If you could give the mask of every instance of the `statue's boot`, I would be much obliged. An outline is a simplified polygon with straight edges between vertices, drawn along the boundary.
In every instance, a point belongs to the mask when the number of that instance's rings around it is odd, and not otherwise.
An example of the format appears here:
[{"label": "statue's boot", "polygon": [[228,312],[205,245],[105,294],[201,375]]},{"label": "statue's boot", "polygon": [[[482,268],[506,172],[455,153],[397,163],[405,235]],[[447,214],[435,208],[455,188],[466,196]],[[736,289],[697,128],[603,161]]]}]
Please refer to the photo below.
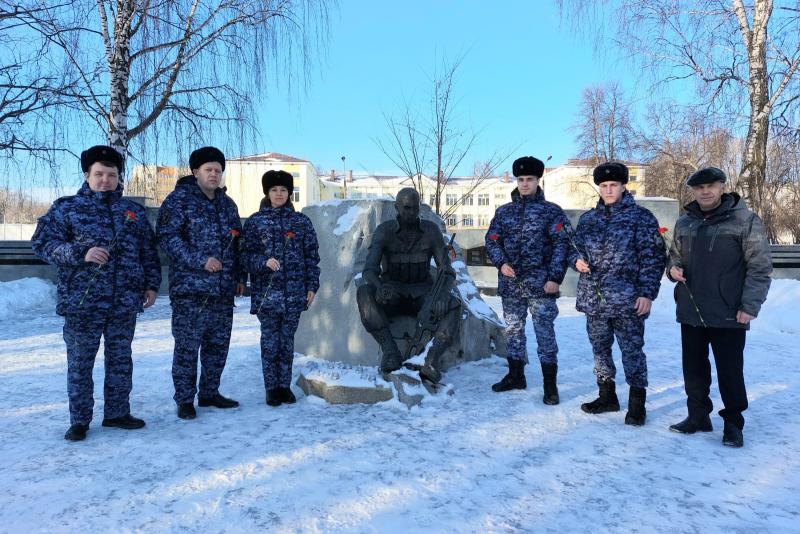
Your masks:
[{"label": "statue's boot", "polygon": [[381,350],[380,371],[386,373],[390,373],[399,370],[402,364],[402,356],[392,335],[388,327],[372,332],[372,334],[380,346]]},{"label": "statue's boot", "polygon": [[438,370],[439,366],[439,360],[446,347],[446,343],[438,339],[436,339],[426,355],[425,362],[419,371],[420,377],[434,384],[441,382],[441,372]]}]

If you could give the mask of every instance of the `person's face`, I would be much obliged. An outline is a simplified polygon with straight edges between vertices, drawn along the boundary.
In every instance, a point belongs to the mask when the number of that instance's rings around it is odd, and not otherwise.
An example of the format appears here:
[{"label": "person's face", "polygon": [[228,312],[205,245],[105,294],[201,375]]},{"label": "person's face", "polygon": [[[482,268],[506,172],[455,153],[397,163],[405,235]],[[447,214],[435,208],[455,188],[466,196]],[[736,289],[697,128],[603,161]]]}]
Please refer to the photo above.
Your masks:
[{"label": "person's face", "polygon": [[599,184],[600,195],[605,205],[612,205],[619,201],[625,189],[624,185],[622,183],[615,181],[606,181]]},{"label": "person's face", "polygon": [[219,162],[213,161],[215,162],[206,162],[196,169],[192,170],[194,176],[196,177],[198,185],[205,193],[212,193],[220,186],[222,177],[222,167]]},{"label": "person's face", "polygon": [[410,196],[404,196],[396,201],[396,207],[400,221],[405,224],[412,224],[418,219],[419,213],[419,202],[415,201],[415,199]]},{"label": "person's face", "polygon": [[289,195],[288,191],[286,187],[281,185],[277,185],[270,188],[268,192],[268,195],[270,203],[273,208],[277,208],[283,206],[288,200]]},{"label": "person's face", "polygon": [[96,192],[115,191],[119,183],[119,173],[116,166],[107,166],[100,162],[94,162],[91,166],[85,176],[91,190]]},{"label": "person's face", "polygon": [[538,187],[539,183],[539,178],[535,176],[529,175],[525,175],[517,177],[517,188],[521,195],[529,195],[535,192]]},{"label": "person's face", "polygon": [[707,211],[717,207],[721,201],[721,197],[724,191],[724,183],[719,181],[711,183],[702,184],[691,187],[695,198],[702,211]]}]

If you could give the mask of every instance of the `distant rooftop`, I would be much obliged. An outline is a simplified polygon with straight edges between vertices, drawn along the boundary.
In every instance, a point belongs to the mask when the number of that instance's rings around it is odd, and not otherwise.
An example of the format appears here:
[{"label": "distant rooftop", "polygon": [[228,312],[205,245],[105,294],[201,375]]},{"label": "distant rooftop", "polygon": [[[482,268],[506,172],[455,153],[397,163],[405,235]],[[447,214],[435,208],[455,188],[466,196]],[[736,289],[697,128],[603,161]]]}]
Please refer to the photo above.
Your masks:
[{"label": "distant rooftop", "polygon": [[309,163],[307,160],[288,155],[275,152],[268,152],[261,154],[253,155],[230,159],[227,161],[248,162],[273,162],[296,163]]},{"label": "distant rooftop", "polygon": [[[596,160],[595,158],[586,158],[584,159],[568,159],[565,165],[566,166],[595,167],[600,164],[605,162]],[[629,167],[635,166],[636,167],[645,167],[649,165],[639,162],[630,161],[624,160],[613,160],[614,162],[621,163]]]}]

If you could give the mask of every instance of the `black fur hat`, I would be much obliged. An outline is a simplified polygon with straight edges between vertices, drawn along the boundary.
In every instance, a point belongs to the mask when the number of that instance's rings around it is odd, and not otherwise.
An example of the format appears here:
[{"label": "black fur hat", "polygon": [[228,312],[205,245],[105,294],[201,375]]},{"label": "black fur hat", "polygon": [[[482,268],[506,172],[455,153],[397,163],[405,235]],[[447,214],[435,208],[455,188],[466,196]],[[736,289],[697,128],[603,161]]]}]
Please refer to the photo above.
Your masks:
[{"label": "black fur hat", "polygon": [[285,186],[291,196],[293,189],[293,178],[291,174],[282,170],[270,170],[263,174],[262,179],[262,188],[265,196],[267,196],[270,188],[280,185]]},{"label": "black fur hat", "polygon": [[513,175],[516,177],[523,176],[535,176],[540,178],[543,176],[545,167],[544,163],[540,160],[534,157],[526,156],[515,160],[512,166]]},{"label": "black fur hat", "polygon": [[219,162],[224,172],[226,164],[224,155],[218,148],[207,146],[198,149],[192,152],[189,159],[190,170],[197,169],[205,163],[212,162]]},{"label": "black fur hat", "polygon": [[622,183],[623,185],[628,183],[629,177],[628,167],[621,163],[615,162],[606,162],[596,167],[593,172],[593,179],[595,184],[597,185],[607,181],[614,181]]},{"label": "black fur hat", "polygon": [[694,186],[716,182],[720,182],[724,183],[728,180],[726,174],[721,170],[715,167],[708,167],[698,170],[689,176],[686,183],[687,186]]},{"label": "black fur hat", "polygon": [[96,145],[86,150],[81,153],[81,168],[84,173],[88,172],[93,163],[100,162],[106,162],[114,164],[117,167],[119,174],[122,174],[124,166],[123,156],[113,148],[109,146],[101,145]]}]

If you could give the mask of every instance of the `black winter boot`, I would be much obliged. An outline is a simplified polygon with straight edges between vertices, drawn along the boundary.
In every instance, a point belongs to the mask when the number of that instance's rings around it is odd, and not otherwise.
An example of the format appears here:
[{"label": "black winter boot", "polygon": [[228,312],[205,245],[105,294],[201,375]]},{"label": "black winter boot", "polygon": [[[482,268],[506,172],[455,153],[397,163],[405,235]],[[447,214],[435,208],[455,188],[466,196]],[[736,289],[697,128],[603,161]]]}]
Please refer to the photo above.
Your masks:
[{"label": "black winter boot", "polygon": [[380,346],[381,350],[380,371],[386,373],[390,373],[399,370],[402,365],[402,356],[392,335],[388,327],[372,332],[372,334]]},{"label": "black winter boot", "polygon": [[64,437],[66,440],[73,441],[77,441],[84,440],[86,436],[88,429],[88,425],[75,424],[70,426]]},{"label": "black winter boot", "polygon": [[288,404],[292,404],[296,403],[296,398],[291,389],[292,388],[279,388],[280,394],[280,400],[284,403]]},{"label": "black winter boot", "polygon": [[542,370],[544,394],[543,399],[544,404],[549,405],[558,405],[560,401],[557,385],[557,364],[552,364],[542,363],[541,366]]},{"label": "black winter boot", "polygon": [[742,430],[737,427],[734,423],[725,421],[724,426],[722,443],[726,446],[739,448],[744,446]]},{"label": "black winter boot", "polygon": [[502,392],[517,389],[526,389],[527,385],[524,371],[525,363],[521,360],[519,360],[508,358],[509,371],[500,381],[492,386],[492,390],[496,392]]},{"label": "black winter boot", "polygon": [[178,405],[177,416],[182,419],[189,420],[196,418],[196,411],[194,407],[193,403],[183,403]]},{"label": "black winter boot", "polygon": [[275,388],[267,390],[266,399],[266,404],[270,406],[275,407],[279,406],[282,402],[282,394],[280,388]]},{"label": "black winter boot", "polygon": [[646,399],[646,392],[645,388],[635,387],[631,387],[629,391],[628,411],[625,418],[625,424],[636,426],[641,426],[645,425],[646,415],[645,403]]},{"label": "black winter boot", "polygon": [[139,429],[145,426],[145,422],[141,419],[135,417],[130,414],[125,415],[120,417],[108,419],[104,419],[101,426],[108,427],[112,427],[124,429]]},{"label": "black winter boot", "polygon": [[201,407],[215,407],[223,409],[234,408],[239,406],[239,402],[229,398],[225,397],[218,393],[210,397],[198,397],[198,405]]},{"label": "black winter boot", "polygon": [[714,430],[709,416],[707,415],[701,419],[697,420],[689,416],[679,423],[674,424],[669,427],[671,431],[684,434],[693,434],[697,432],[710,432]]},{"label": "black winter boot", "polygon": [[602,380],[598,379],[599,397],[591,402],[582,404],[581,409],[585,412],[591,414],[598,414],[608,412],[614,412],[620,410],[619,402],[616,393],[614,380]]}]

